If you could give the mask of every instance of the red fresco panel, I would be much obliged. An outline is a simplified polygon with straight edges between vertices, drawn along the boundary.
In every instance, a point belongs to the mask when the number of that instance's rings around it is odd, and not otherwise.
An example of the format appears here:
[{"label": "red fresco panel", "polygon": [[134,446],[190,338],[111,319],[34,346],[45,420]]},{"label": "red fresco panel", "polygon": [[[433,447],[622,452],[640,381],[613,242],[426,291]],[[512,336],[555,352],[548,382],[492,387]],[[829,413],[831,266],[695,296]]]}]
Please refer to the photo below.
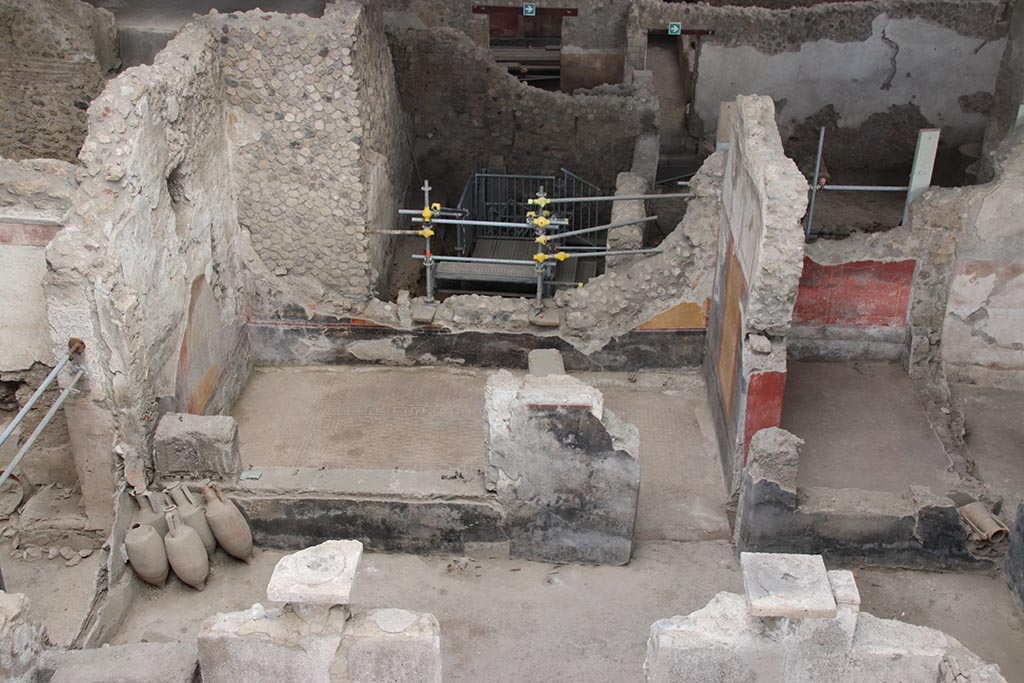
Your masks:
[{"label": "red fresco panel", "polygon": [[786,372],[772,371],[751,374],[748,388],[744,432],[744,454],[743,463],[745,467],[750,440],[755,433],[762,429],[779,426],[781,418],[786,377]]},{"label": "red fresco panel", "polygon": [[800,324],[833,325],[867,327],[901,327],[906,325],[916,261],[908,260],[894,262],[860,261],[825,267],[805,257],[803,270],[794,311],[794,322]]}]

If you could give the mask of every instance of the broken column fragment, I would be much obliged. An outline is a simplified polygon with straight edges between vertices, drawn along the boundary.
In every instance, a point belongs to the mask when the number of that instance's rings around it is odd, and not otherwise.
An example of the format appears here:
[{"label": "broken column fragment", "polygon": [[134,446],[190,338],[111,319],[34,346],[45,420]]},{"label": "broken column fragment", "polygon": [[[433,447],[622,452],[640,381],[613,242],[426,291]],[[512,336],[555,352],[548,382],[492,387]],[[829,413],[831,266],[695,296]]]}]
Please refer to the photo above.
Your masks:
[{"label": "broken column fragment", "polygon": [[636,428],[621,421],[603,407],[603,397],[598,390],[566,375],[528,376],[520,380],[507,371],[499,371],[489,379],[486,392],[486,413],[489,429],[489,476],[507,516],[511,556],[537,560],[622,565],[630,560],[639,491],[640,469],[637,457],[639,440]]},{"label": "broken column fragment", "polygon": [[159,476],[165,478],[182,477],[194,479],[212,479],[222,481],[236,481],[241,469],[236,420],[232,417],[216,415],[207,416],[178,413],[168,413],[161,418],[154,437],[154,464]]},{"label": "broken column fragment", "polygon": [[276,683],[366,683],[389,680],[398,683],[441,683],[440,627],[434,615],[397,609],[382,609],[351,615],[348,602],[362,552],[362,543],[352,540],[333,540],[283,557],[277,564],[267,589],[268,600],[285,603],[282,607],[269,609],[258,603],[244,612],[218,614],[205,621],[197,641],[203,683],[241,683],[245,681],[272,681]]}]

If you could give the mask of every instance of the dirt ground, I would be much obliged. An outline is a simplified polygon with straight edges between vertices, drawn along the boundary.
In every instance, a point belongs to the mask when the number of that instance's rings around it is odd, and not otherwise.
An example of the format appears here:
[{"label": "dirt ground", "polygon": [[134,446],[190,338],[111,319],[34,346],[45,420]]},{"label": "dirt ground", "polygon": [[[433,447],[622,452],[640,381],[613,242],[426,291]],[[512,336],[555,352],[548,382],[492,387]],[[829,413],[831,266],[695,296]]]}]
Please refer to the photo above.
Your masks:
[{"label": "dirt ground", "polygon": [[[498,558],[473,557],[462,571],[456,558],[368,553],[363,555],[352,596],[354,608],[397,607],[434,613],[441,623],[445,682],[450,683],[508,682],[617,683],[640,680],[650,626],[655,620],[700,609],[719,591],[742,592],[742,579],[732,545],[725,541],[640,543],[627,567],[564,566]],[[899,570],[855,569],[865,612],[945,630],[984,658],[1000,665],[1008,681],[1024,681],[1024,622],[1001,576],[945,574]],[[204,618],[219,611],[241,610],[265,599],[265,585],[282,551],[259,550],[251,567],[219,554],[207,589],[200,594],[172,580],[164,589],[145,587],[114,642],[161,641],[195,637]]]}]

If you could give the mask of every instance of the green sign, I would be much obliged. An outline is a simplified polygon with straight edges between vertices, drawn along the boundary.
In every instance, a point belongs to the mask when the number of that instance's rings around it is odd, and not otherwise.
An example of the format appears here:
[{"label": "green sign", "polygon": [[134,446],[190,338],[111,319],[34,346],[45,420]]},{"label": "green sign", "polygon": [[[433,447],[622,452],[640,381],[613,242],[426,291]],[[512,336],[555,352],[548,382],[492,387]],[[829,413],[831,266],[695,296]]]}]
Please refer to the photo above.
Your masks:
[{"label": "green sign", "polygon": [[668,35],[673,36],[678,36],[682,34],[682,26],[681,22],[670,22],[668,28]]},{"label": "green sign", "polygon": [[523,15],[531,17],[536,16],[536,3],[523,3]]}]

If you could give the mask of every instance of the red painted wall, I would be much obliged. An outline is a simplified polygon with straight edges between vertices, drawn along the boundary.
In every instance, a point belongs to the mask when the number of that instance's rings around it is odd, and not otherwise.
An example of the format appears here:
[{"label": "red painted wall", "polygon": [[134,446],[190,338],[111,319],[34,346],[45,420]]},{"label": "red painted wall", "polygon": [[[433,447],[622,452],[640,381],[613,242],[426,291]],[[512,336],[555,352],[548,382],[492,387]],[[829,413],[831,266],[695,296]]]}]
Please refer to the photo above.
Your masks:
[{"label": "red painted wall", "polygon": [[906,326],[916,261],[908,260],[892,262],[872,261],[861,261],[829,266],[821,265],[805,257],[794,313],[794,324],[853,326],[858,327],[901,327]]},{"label": "red painted wall", "polygon": [[751,438],[758,431],[766,428],[780,426],[786,377],[786,372],[772,371],[751,374],[748,388],[744,432],[744,450],[743,465],[745,466]]}]

